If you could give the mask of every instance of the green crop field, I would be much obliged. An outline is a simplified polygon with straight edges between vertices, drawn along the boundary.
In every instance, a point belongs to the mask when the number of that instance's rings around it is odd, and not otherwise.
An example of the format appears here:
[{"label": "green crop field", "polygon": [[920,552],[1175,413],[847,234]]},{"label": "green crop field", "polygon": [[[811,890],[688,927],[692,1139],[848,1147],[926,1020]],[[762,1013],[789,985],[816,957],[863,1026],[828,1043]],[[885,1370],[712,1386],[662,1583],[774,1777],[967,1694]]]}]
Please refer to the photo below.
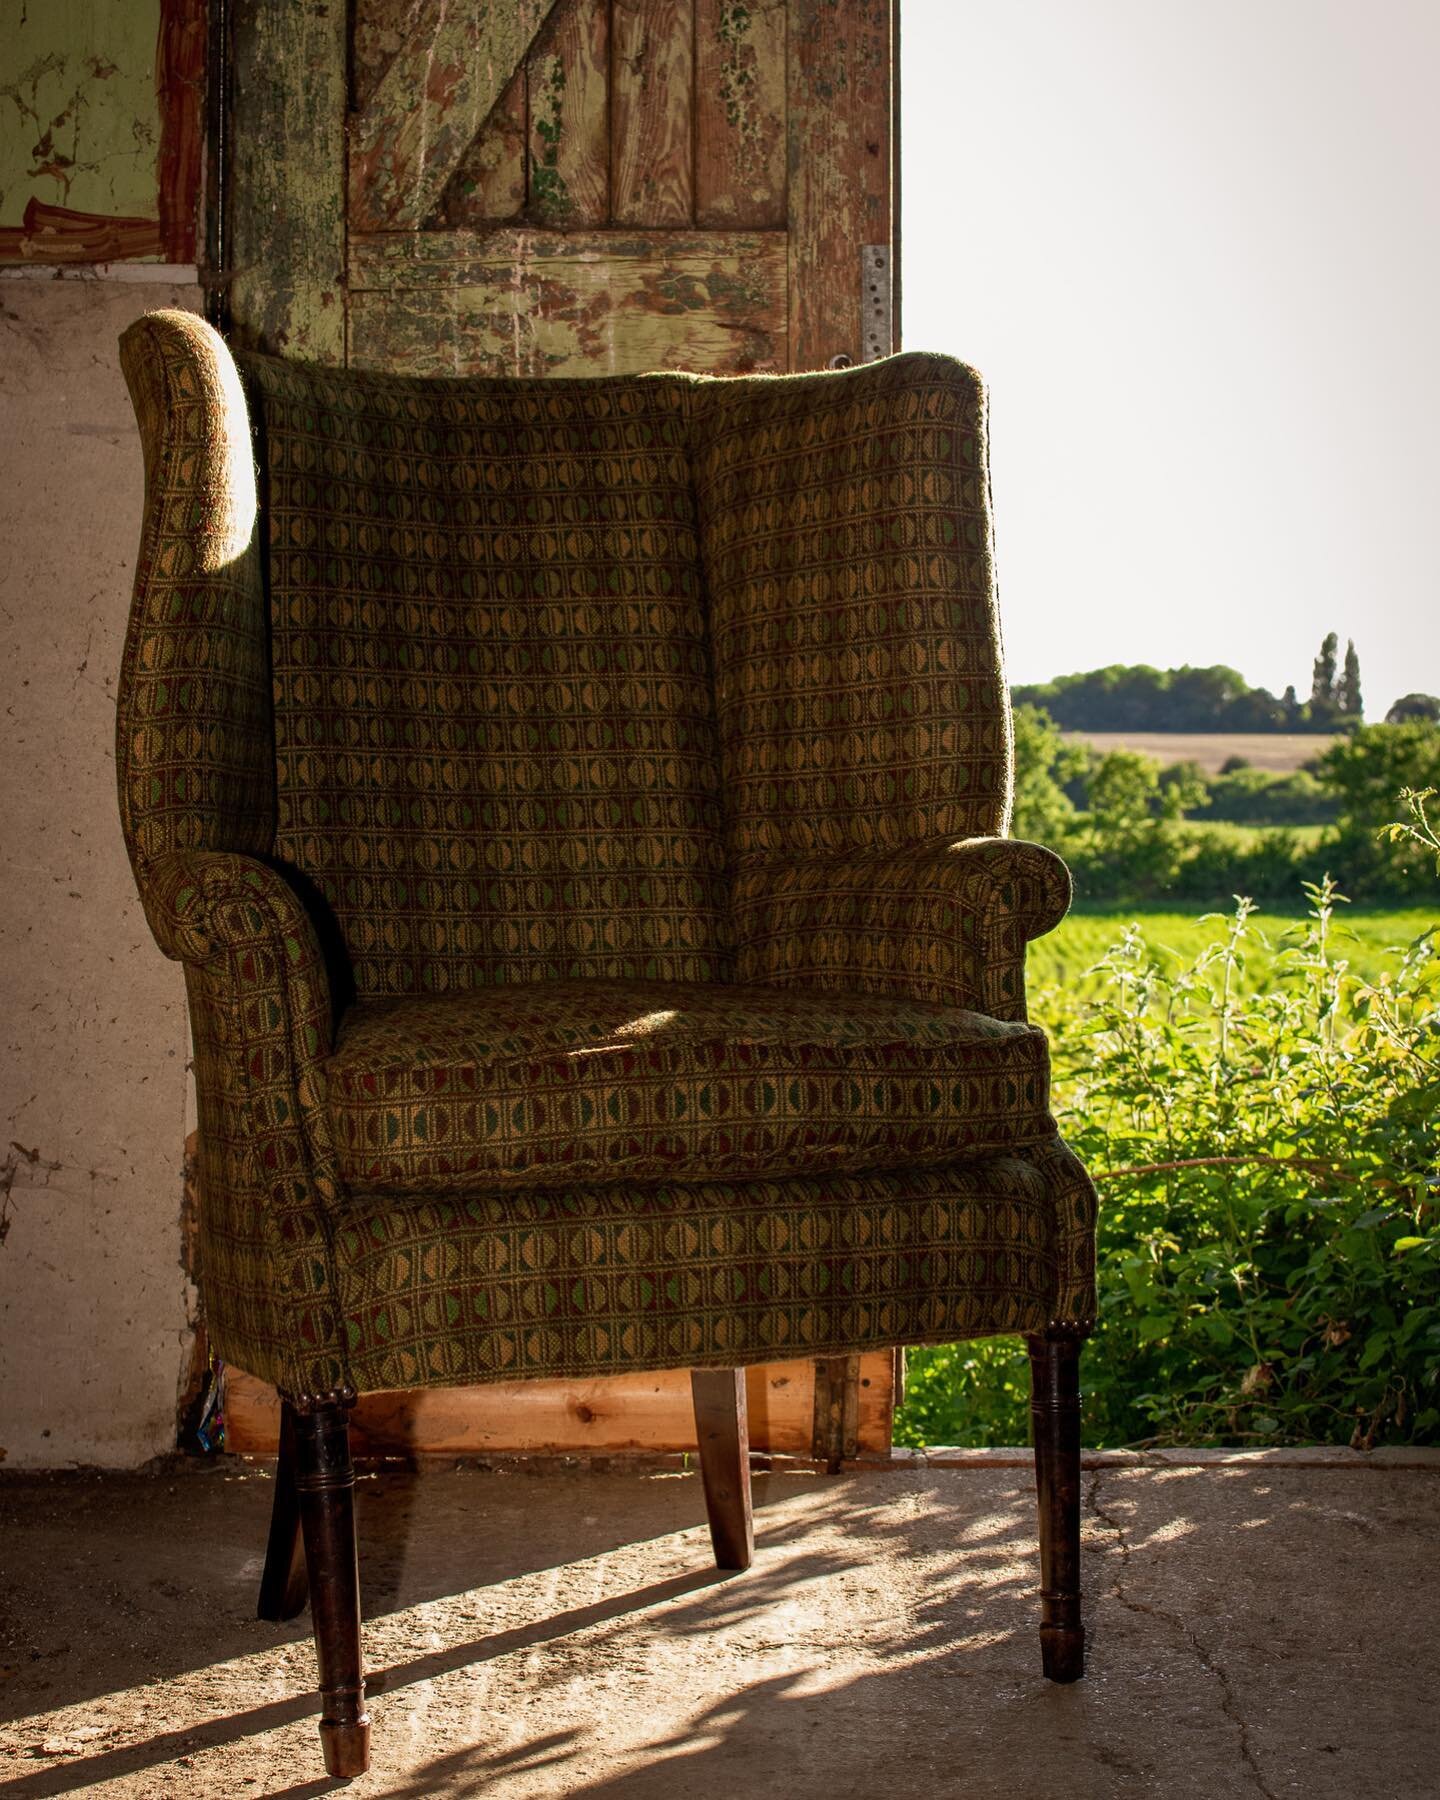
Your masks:
[{"label": "green crop field", "polygon": [[[1073,994],[1092,994],[1103,984],[1089,973],[1132,922],[1141,927],[1149,944],[1177,966],[1187,963],[1225,932],[1224,915],[1203,920],[1190,911],[1164,911],[1078,905],[1056,931],[1029,947],[1026,984],[1032,994],[1053,983]],[[1384,909],[1340,906],[1334,924],[1336,953],[1347,958],[1354,974],[1372,981],[1395,963],[1386,950],[1409,943],[1427,928],[1440,924],[1440,908]],[[1292,913],[1258,912],[1252,916],[1250,932],[1262,934],[1275,951],[1298,940],[1307,923],[1299,906]],[[1252,958],[1255,986],[1269,977],[1271,960],[1262,954]],[[1037,1021],[1044,1023],[1043,1002],[1035,1009]]]}]

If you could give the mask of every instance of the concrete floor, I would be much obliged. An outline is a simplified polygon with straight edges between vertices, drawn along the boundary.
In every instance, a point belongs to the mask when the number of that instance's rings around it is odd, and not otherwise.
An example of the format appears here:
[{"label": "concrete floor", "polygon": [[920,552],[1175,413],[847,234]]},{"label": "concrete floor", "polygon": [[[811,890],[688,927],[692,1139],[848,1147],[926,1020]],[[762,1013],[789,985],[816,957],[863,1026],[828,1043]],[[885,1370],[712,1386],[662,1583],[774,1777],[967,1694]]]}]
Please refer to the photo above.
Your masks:
[{"label": "concrete floor", "polygon": [[[595,1796],[833,1800],[893,1794],[1014,1800],[1251,1796],[1403,1800],[1440,1793],[1433,1630],[1440,1608],[1440,1481],[1435,1470],[1101,1466],[1086,1473],[1086,1569],[1092,1672],[1082,1685],[1060,1690],[1039,1679],[1029,1476],[1018,1468],[935,1468],[757,1476],[759,1552],[752,1572],[720,1581],[709,1567],[700,1488],[693,1475],[456,1471],[361,1478],[360,1518],[376,1768],[347,1791],[356,1796]],[[307,1621],[277,1629],[252,1618],[270,1491],[268,1471],[224,1459],[206,1468],[142,1476],[12,1477],[0,1485],[0,1800],[60,1795],[309,1797],[337,1788],[320,1774]]]}]

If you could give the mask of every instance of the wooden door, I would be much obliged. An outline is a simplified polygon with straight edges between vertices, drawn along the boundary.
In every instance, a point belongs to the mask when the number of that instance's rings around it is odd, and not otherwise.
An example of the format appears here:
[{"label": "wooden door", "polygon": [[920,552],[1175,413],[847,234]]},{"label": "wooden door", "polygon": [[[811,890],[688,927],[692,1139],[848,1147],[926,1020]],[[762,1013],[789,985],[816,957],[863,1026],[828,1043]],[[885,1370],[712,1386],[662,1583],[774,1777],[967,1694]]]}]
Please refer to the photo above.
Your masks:
[{"label": "wooden door", "polygon": [[[809,370],[890,352],[895,197],[894,0],[352,0],[231,0],[226,158],[217,224],[224,249],[220,314],[240,342],[316,360],[413,373],[598,375],[674,367],[714,373]],[[684,1371],[581,1383],[533,1383],[373,1398],[356,1421],[374,1449],[426,1452],[677,1450],[695,1444]],[[752,1444],[761,1449],[827,1458],[889,1449],[895,1361],[880,1354],[781,1364],[749,1372]],[[233,1375],[227,1387],[228,1443],[237,1450],[274,1448],[275,1398],[260,1384]]]},{"label": "wooden door", "polygon": [[350,9],[303,0],[235,0],[228,243],[230,322],[244,341],[323,360],[419,373],[584,374],[676,367],[713,372],[805,370],[888,352],[893,228],[893,0],[356,0]]}]

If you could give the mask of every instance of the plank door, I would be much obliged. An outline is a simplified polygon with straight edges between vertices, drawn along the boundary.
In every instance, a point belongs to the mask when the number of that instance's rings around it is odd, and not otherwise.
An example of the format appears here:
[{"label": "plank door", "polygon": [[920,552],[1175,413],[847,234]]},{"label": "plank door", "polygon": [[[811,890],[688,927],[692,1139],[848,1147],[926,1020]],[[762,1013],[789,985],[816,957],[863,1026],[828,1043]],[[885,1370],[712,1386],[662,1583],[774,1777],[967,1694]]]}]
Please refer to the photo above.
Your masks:
[{"label": "plank door", "polygon": [[235,0],[227,284],[232,328],[246,342],[327,361],[416,373],[603,374],[671,367],[726,373],[812,369],[889,352],[895,161],[892,0],[355,0],[350,8],[303,0]]},{"label": "plank door", "polygon": [[[239,342],[320,361],[403,373],[585,376],[673,368],[714,373],[801,371],[890,352],[896,161],[894,0],[351,0],[232,0],[227,181],[219,212],[228,325]],[[684,1371],[581,1383],[537,1383],[370,1398],[356,1421],[375,1449],[421,1453],[672,1450],[695,1445]],[[888,1354],[783,1363],[749,1372],[752,1444],[824,1459],[889,1450],[896,1361]],[[238,1376],[228,1391],[229,1442],[238,1451],[274,1448],[275,1396]]]}]

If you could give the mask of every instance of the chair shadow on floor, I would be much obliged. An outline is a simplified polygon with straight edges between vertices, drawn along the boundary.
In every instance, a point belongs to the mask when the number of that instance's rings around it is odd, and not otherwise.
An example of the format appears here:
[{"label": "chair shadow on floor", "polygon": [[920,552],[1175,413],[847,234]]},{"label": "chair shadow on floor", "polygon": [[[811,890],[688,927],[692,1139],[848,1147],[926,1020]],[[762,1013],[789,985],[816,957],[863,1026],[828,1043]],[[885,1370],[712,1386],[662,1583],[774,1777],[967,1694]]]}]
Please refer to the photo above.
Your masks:
[{"label": "chair shadow on floor", "polygon": [[[891,1476],[756,1476],[757,1559],[750,1571],[729,1577],[716,1571],[709,1554],[698,1478],[576,1475],[574,1508],[527,1506],[533,1476],[467,1473],[438,1478],[455,1496],[473,1484],[473,1532],[425,1530],[439,1499],[436,1477],[388,1475],[362,1480],[359,1514],[366,1619],[371,1625],[430,1601],[489,1588],[571,1562],[600,1561],[613,1550],[687,1533],[681,1544],[655,1544],[658,1562],[694,1565],[587,1605],[452,1644],[385,1667],[381,1657],[366,1679],[377,1697],[598,1627],[684,1636],[756,1620],[808,1584],[835,1579],[874,1555],[877,1540],[903,1534],[911,1524],[886,1503],[895,1493]],[[988,1645],[1022,1639],[1027,1669],[1032,1646],[1035,1577],[994,1579],[1027,1543],[1033,1504],[1023,1493],[1011,1523],[958,1533],[934,1602],[925,1602],[897,1648],[946,1656],[984,1620]],[[66,1760],[0,1784],[0,1800],[68,1795],[312,1719],[314,1693],[301,1673],[295,1694],[223,1716],[198,1719],[138,1742]],[[263,1626],[241,1614],[254,1589],[229,1582],[202,1635],[217,1664],[307,1636],[307,1618],[285,1627]],[[576,1752],[561,1733],[505,1758],[481,1743],[446,1757],[395,1795],[436,1792],[452,1778],[479,1792],[517,1758],[562,1761]],[[738,1720],[786,1701],[787,1683],[763,1682],[715,1709]],[[43,1694],[43,1713],[119,1690],[119,1684],[80,1680]],[[131,1681],[151,1683],[201,1666],[192,1657],[135,1671]],[[262,1510],[270,1484],[256,1482],[256,1501],[245,1495],[244,1515],[257,1514],[254,1544],[263,1544]],[[323,1778],[280,1790],[288,1800],[329,1792],[339,1785]],[[843,1547],[802,1548],[820,1516]],[[788,1499],[787,1515],[766,1519],[767,1503]],[[984,1582],[969,1604],[963,1592],[967,1576]],[[658,1766],[670,1760],[670,1747],[656,1745]],[[792,1501],[810,1489],[799,1518]]]}]

